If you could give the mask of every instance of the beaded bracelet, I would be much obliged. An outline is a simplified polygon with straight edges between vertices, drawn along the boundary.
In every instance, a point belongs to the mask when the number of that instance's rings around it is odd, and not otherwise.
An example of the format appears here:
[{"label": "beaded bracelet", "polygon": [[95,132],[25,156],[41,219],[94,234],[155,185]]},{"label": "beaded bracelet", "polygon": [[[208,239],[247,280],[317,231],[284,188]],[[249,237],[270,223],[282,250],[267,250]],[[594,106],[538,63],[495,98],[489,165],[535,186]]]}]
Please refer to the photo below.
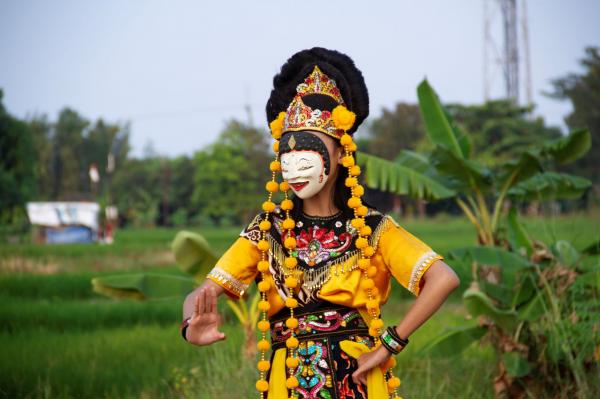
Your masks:
[{"label": "beaded bracelet", "polygon": [[390,326],[382,333],[381,337],[381,342],[384,347],[393,354],[396,355],[408,344],[409,340],[407,339],[400,338],[396,331],[394,327]]},{"label": "beaded bracelet", "polygon": [[191,317],[188,317],[181,322],[180,327],[180,331],[182,335],[183,339],[187,341],[186,334],[187,329],[189,325],[189,320],[190,322]]}]

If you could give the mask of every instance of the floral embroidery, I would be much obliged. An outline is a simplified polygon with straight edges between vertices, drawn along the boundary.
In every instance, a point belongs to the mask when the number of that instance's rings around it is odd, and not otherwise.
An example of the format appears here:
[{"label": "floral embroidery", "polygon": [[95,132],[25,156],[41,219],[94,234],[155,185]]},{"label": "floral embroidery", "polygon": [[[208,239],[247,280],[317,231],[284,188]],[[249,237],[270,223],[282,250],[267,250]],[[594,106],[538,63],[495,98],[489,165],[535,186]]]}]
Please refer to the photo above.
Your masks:
[{"label": "floral embroidery", "polygon": [[316,225],[311,227],[307,230],[303,230],[297,235],[292,232],[292,234],[297,240],[297,256],[309,266],[313,266],[319,263],[327,261],[340,255],[349,248],[352,242],[352,236],[347,232],[343,232],[337,237],[334,231],[325,229]]}]

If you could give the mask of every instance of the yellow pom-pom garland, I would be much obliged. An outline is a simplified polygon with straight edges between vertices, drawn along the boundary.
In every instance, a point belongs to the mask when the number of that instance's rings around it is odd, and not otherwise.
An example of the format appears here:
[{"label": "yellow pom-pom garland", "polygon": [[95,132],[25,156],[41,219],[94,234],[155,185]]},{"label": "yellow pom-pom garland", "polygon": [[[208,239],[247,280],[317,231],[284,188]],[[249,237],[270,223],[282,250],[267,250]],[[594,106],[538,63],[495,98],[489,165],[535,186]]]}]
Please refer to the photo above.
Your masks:
[{"label": "yellow pom-pom garland", "polygon": [[[364,187],[358,183],[357,177],[361,174],[360,168],[356,163],[352,153],[358,148],[349,134],[345,133],[340,137],[340,142],[344,149],[345,153],[341,164],[348,169],[348,177],[344,184],[350,189],[351,195],[348,205],[354,212],[354,219],[350,222],[358,231],[358,237],[355,242],[355,247],[361,251],[361,256],[357,264],[363,274],[360,286],[367,295],[366,308],[371,318],[369,332],[374,338],[376,346],[382,345],[379,339],[384,323],[380,316],[380,304],[376,298],[379,293],[374,280],[378,269],[369,262],[375,251],[368,240],[372,233],[372,229],[366,224],[365,219],[368,213],[368,208],[362,204],[361,198],[364,193]],[[332,116],[337,127],[347,130],[354,124],[354,114],[350,115],[344,112],[351,112],[343,107],[336,107]],[[393,363],[388,362],[385,377],[392,398],[399,399],[397,388],[400,384],[400,379],[392,374]],[[335,112],[338,108],[337,121]],[[349,122],[344,125],[344,121]]]},{"label": "yellow pom-pom garland", "polygon": [[[266,353],[270,348],[270,342],[266,339],[270,324],[268,320],[269,303],[266,295],[273,288],[269,280],[269,267],[268,256],[269,246],[267,235],[272,225],[268,218],[276,209],[272,194],[280,190],[285,196],[280,208],[287,213],[283,223],[282,241],[291,255],[296,246],[296,240],[291,234],[296,222],[289,216],[294,203],[288,198],[289,183],[285,182],[278,184],[275,175],[282,170],[278,155],[280,139],[282,135],[285,113],[281,112],[275,120],[270,123],[271,134],[275,140],[272,150],[276,153],[275,160],[270,163],[272,178],[265,186],[269,196],[262,206],[265,216],[259,225],[261,236],[258,247],[262,254],[257,266],[262,278],[259,287],[261,298],[258,305],[260,312],[258,326],[261,336],[257,346],[260,352],[260,358],[257,364],[259,375],[256,388],[260,394],[260,398],[264,399],[269,386],[266,376],[271,364],[266,358]],[[352,153],[356,151],[356,145],[349,134],[344,133],[339,140],[345,151],[342,163],[348,170],[348,177],[345,182],[352,194],[348,205],[354,212],[354,218],[350,224],[359,232],[355,245],[362,252],[358,264],[363,276],[360,286],[367,294],[367,311],[371,317],[369,331],[374,338],[377,346],[381,345],[378,339],[384,324],[380,316],[379,302],[376,298],[379,292],[375,284],[377,268],[370,264],[370,258],[375,252],[368,239],[372,233],[371,228],[364,222],[369,209],[362,204],[361,197],[364,193],[364,189],[358,182],[357,177],[362,173]],[[298,306],[298,302],[294,297],[295,290],[299,284],[297,270],[297,259],[293,256],[288,256],[285,260],[286,272],[285,285],[288,296],[284,301],[291,315],[286,321],[286,325],[292,332],[286,343],[287,352],[286,361],[287,374],[286,385],[290,392],[289,399],[298,399],[296,388],[299,383],[294,373],[299,364],[297,353],[299,342],[296,336],[298,325],[298,319],[294,317],[294,309]],[[356,115],[340,104],[332,112],[333,122],[337,128],[346,131],[352,128],[355,122]],[[387,362],[385,377],[392,398],[399,398],[397,388],[400,384],[400,380],[392,374],[393,362]]]}]

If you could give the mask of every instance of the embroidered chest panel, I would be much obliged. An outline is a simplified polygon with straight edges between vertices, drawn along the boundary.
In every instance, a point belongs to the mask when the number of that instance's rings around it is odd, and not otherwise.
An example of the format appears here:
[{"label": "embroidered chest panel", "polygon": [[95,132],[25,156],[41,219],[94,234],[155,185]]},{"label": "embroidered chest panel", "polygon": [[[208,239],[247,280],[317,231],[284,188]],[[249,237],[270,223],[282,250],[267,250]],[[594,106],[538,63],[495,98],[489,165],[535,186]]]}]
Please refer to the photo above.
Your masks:
[{"label": "embroidered chest panel", "polygon": [[[360,253],[354,244],[359,232],[350,224],[351,219],[341,213],[327,217],[315,217],[304,215],[296,218],[296,225],[290,234],[297,239],[297,247],[293,252],[284,248],[282,244],[286,234],[281,225],[285,217],[284,212],[277,208],[270,218],[273,226],[267,237],[270,244],[269,254],[270,268],[278,290],[282,297],[287,297],[287,289],[284,284],[285,276],[294,275],[301,282],[299,290],[294,295],[303,304],[318,300],[317,295],[321,286],[327,282],[332,276],[350,272],[356,268]],[[378,239],[385,228],[389,226],[391,219],[384,216],[376,210],[370,210],[365,219],[367,224],[372,228],[373,233],[369,239],[371,245],[376,248]],[[259,214],[253,221],[241,234],[256,243],[260,237],[259,222],[264,219],[264,214]],[[284,259],[289,256],[297,257],[298,265],[295,269],[285,268]]]}]

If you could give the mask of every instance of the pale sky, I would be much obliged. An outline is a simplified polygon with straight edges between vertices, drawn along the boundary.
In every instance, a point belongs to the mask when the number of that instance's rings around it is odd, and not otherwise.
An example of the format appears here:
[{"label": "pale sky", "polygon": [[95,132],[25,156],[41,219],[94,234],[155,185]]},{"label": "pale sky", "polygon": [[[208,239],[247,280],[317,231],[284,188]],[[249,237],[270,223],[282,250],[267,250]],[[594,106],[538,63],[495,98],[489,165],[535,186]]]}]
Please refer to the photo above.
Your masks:
[{"label": "pale sky", "polygon": [[[483,0],[361,1],[200,1],[31,1],[1,0],[0,5],[0,86],[5,92],[4,103],[10,112],[20,118],[42,113],[55,120],[60,109],[68,105],[90,119],[102,118],[114,122],[131,121],[133,154],[139,155],[150,140],[159,154],[170,155],[190,154],[215,140],[229,118],[248,119],[244,104],[250,105],[253,123],[266,128],[264,107],[270,91],[272,77],[289,56],[301,49],[319,46],[340,50],[351,56],[364,74],[371,98],[371,118],[379,116],[383,107],[391,108],[399,101],[416,102],[416,86],[426,76],[444,102],[479,103],[483,101]],[[595,0],[529,0],[527,4],[531,55],[532,83],[537,112],[551,124],[564,127],[563,118],[571,110],[568,102],[559,102],[542,96],[541,91],[551,91],[550,80],[581,69],[578,63],[588,45],[600,46],[600,2]],[[491,97],[503,96],[501,74],[496,69]],[[501,27],[499,10],[493,25],[496,31]]]}]

